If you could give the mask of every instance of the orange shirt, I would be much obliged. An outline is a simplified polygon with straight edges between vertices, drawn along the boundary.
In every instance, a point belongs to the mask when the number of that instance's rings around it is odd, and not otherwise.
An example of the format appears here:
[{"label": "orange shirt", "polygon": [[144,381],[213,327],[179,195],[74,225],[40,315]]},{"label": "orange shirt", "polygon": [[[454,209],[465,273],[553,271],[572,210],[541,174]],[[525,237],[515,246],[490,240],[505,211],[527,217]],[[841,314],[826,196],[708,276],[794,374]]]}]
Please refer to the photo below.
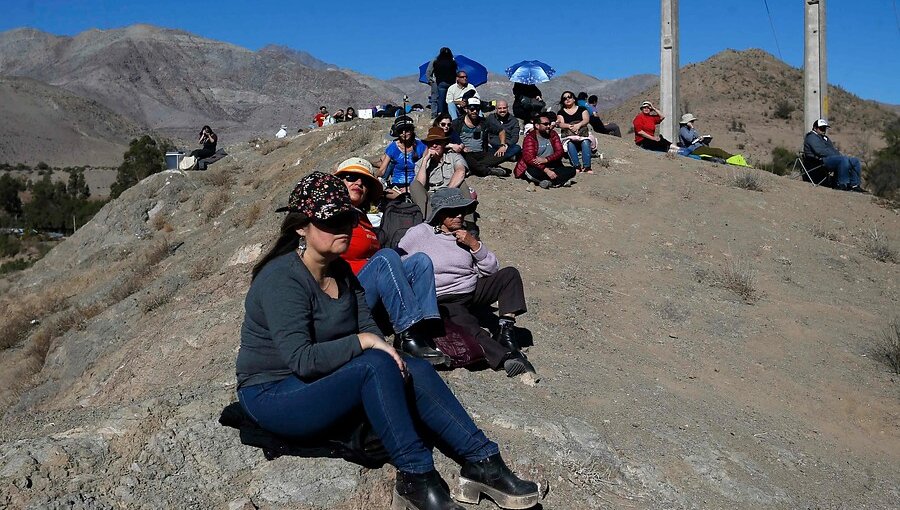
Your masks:
[{"label": "orange shirt", "polygon": [[361,213],[359,223],[353,230],[348,250],[340,256],[348,263],[356,275],[368,261],[381,247],[374,229],[366,215]]}]

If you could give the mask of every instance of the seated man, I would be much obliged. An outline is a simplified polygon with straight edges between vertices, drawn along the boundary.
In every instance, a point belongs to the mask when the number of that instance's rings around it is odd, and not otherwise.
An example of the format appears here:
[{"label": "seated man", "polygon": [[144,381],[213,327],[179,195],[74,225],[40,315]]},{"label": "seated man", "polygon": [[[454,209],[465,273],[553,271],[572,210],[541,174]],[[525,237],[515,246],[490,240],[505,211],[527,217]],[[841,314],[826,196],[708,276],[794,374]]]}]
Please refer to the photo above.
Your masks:
[{"label": "seated man", "polygon": [[[421,209],[424,217],[428,216],[428,201],[430,194],[440,189],[451,187],[460,189],[466,198],[472,198],[470,188],[465,179],[468,168],[464,159],[461,155],[446,150],[449,139],[441,127],[432,127],[423,141],[427,148],[422,157],[416,164],[416,170],[415,179],[410,187],[410,194],[412,199]],[[474,224],[474,215],[470,213],[465,219],[469,224]]]},{"label": "seated man", "polygon": [[594,131],[601,134],[605,134],[622,138],[621,137],[621,131],[618,125],[614,123],[604,124],[599,114],[598,99],[598,95],[592,95],[588,97],[587,101],[590,117],[590,124]]},{"label": "seated man", "polygon": [[677,147],[662,136],[656,134],[656,125],[660,124],[665,118],[652,104],[650,101],[643,101],[640,106],[640,113],[633,119],[633,125],[635,140],[635,144],[647,150],[664,152],[677,150]]},{"label": "seated man", "polygon": [[459,116],[459,111],[467,107],[465,95],[471,92],[475,93],[470,95],[480,100],[474,86],[468,83],[467,71],[459,70],[456,76],[456,83],[448,87],[445,98],[449,113],[452,119],[457,119]]},{"label": "seated man", "polygon": [[[421,252],[429,256],[433,263],[438,304],[442,315],[463,329],[478,341],[490,366],[495,370],[503,369],[511,377],[535,370],[522,351],[513,327],[516,317],[527,311],[521,274],[515,267],[501,268],[495,255],[482,242],[463,227],[463,215],[473,211],[478,202],[464,196],[459,188],[443,188],[431,195],[429,213],[424,222],[409,229],[399,243],[399,248],[408,253],[404,257]],[[478,313],[486,311],[495,301],[499,309],[499,328],[493,336],[480,327]]]},{"label": "seated man", "polygon": [[496,166],[504,160],[487,150],[487,138],[484,128],[484,120],[479,114],[481,107],[481,101],[474,97],[467,100],[466,114],[452,122],[452,128],[458,135],[463,147],[463,156],[472,174],[483,177],[491,175],[504,177],[508,175],[506,170]]},{"label": "seated man", "polygon": [[814,123],[811,131],[805,135],[803,150],[803,157],[822,160],[826,169],[835,172],[837,178],[836,189],[864,193],[869,192],[861,187],[861,167],[860,162],[857,158],[845,156],[840,153],[826,134],[829,125],[825,119],[818,119]]},{"label": "seated man", "polygon": [[522,155],[514,170],[515,176],[533,182],[546,189],[552,186],[561,186],[574,176],[576,172],[574,168],[568,167],[563,167],[562,162],[564,151],[560,137],[552,127],[552,119],[556,116],[548,111],[534,115],[533,128],[527,132],[523,140],[524,147]]},{"label": "seated man", "polygon": [[514,116],[510,114],[507,101],[503,100],[498,100],[496,106],[496,112],[487,116],[485,120],[485,127],[488,137],[488,148],[494,155],[503,159],[504,162],[512,159],[521,153],[521,147],[517,145],[519,134],[519,125],[518,121]]}]

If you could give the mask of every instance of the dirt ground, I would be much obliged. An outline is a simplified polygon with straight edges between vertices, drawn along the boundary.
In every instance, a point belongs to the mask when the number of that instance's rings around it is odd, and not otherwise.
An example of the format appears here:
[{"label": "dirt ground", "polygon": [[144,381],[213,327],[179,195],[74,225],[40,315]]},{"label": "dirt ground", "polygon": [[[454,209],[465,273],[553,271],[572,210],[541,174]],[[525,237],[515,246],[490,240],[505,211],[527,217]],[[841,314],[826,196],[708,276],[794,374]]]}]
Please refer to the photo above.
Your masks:
[{"label": "dirt ground", "polygon": [[[873,231],[896,253],[900,231],[899,215],[870,196],[835,191],[754,171],[643,152],[626,139],[601,137],[599,146],[610,166],[577,178],[572,188],[543,190],[512,179],[476,178],[483,241],[504,264],[518,267],[524,277],[529,310],[517,323],[535,338],[529,354],[542,377],[538,384],[486,370],[446,372],[445,379],[517,471],[542,482],[544,509],[769,508],[896,508],[900,493],[900,378],[879,359],[874,341],[900,310],[899,265],[871,258]],[[230,156],[205,173],[153,175],[121,196],[33,268],[0,283],[6,315],[43,312],[41,325],[26,327],[23,340],[0,352],[5,374],[0,451],[0,504],[17,507],[122,508],[387,508],[393,469],[364,470],[340,461],[286,458],[267,463],[256,450],[238,445],[237,434],[214,423],[222,406],[234,398],[234,362],[250,265],[273,237],[279,219],[273,214],[299,177],[314,169],[326,169],[348,156],[373,157],[383,150],[387,121],[377,120],[316,130],[286,143],[228,149]],[[738,188],[733,181],[749,172],[762,184],[762,192]],[[452,487],[457,473],[451,462],[440,456],[438,467]],[[46,327],[50,338],[43,359],[33,354]],[[496,508],[485,500],[477,508]]]}]

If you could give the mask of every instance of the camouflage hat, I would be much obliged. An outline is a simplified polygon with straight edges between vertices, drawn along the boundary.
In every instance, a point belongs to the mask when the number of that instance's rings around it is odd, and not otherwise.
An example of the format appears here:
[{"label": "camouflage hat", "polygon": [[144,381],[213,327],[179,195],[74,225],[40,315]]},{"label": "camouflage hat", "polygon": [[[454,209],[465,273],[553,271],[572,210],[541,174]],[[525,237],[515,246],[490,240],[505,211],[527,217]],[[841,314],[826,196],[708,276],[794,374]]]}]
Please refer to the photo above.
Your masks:
[{"label": "camouflage hat", "polygon": [[296,185],[290,195],[287,207],[278,208],[275,212],[295,212],[304,214],[313,220],[326,220],[339,214],[356,211],[351,202],[347,188],[340,178],[333,175],[315,171],[301,179]]}]

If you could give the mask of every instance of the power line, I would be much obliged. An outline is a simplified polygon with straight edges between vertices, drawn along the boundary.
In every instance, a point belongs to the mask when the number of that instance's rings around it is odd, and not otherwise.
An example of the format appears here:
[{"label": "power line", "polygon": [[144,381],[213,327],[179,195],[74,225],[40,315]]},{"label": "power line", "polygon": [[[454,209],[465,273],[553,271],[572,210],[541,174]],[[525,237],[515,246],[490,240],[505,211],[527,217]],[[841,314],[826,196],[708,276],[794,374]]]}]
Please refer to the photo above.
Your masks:
[{"label": "power line", "polygon": [[780,48],[780,43],[779,45],[777,34],[773,20],[772,16],[767,0],[763,0],[768,16],[769,20],[779,57],[780,60],[784,61]]}]

